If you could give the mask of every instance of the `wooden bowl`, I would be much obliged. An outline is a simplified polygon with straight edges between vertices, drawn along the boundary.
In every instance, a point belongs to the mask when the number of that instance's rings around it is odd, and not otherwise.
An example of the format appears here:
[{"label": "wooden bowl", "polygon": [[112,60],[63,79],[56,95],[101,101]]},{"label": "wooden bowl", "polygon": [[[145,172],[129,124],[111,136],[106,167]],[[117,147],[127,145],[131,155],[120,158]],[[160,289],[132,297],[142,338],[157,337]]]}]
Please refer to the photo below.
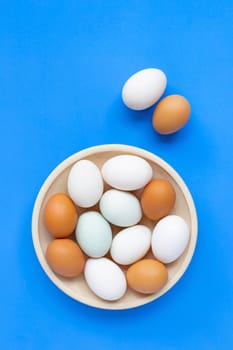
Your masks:
[{"label": "wooden bowl", "polygon": [[[102,145],[89,148],[81,151],[69,157],[56,167],[48,177],[42,186],[36,200],[34,207],[32,221],[32,234],[34,247],[39,261],[43,269],[52,282],[67,295],[80,302],[94,307],[106,309],[124,309],[136,307],[150,302],[161,296],[174,286],[184,273],[188,267],[193,255],[195,249],[197,238],[197,218],[194,203],[191,195],[187,187],[182,179],[173,168],[160,158],[153,154],[145,150],[133,146],[113,144],[114,145]],[[72,279],[62,277],[54,273],[48,265],[45,256],[46,247],[52,238],[45,228],[43,222],[43,215],[44,207],[48,199],[54,194],[58,192],[62,192],[67,193],[67,178],[70,170],[74,163],[82,159],[88,159],[92,161],[99,167],[108,159],[119,154],[128,154],[140,156],[149,162],[153,169],[153,178],[163,178],[171,182],[175,189],[176,193],[176,202],[171,214],[177,214],[184,218],[190,226],[191,234],[189,243],[184,253],[179,259],[172,263],[167,265],[168,269],[168,281],[164,287],[157,293],[149,295],[140,294],[128,289],[126,293],[120,300],[112,302],[102,300],[95,295],[88,287],[84,279],[83,275]],[[152,228],[155,223],[144,218],[141,223],[148,225]],[[148,253],[148,257],[152,253]]]}]

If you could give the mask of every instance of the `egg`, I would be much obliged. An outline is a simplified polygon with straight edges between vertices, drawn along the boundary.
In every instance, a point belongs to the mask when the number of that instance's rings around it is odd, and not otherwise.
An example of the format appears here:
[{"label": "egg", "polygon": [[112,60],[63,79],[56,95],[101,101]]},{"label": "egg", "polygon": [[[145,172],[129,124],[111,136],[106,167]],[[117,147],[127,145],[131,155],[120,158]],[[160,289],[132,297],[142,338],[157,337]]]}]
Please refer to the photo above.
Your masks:
[{"label": "egg", "polygon": [[185,220],[181,217],[176,215],[169,215],[160,220],[155,226],[153,230],[152,237],[152,251],[154,256],[159,260],[164,263],[170,263],[176,260],[182,255],[186,248],[188,244],[190,236],[190,232],[189,227]]},{"label": "egg", "polygon": [[106,183],[112,187],[117,189],[122,190],[130,191],[139,189],[143,187],[151,180],[153,172],[151,166],[147,161],[140,157],[132,155],[120,155],[111,158],[105,162],[102,168],[102,175]]},{"label": "egg", "polygon": [[166,267],[160,262],[153,259],[144,259],[135,263],[129,267],[126,273],[126,277],[129,287],[138,292],[145,294],[150,294],[158,292],[162,288],[163,288],[167,281],[168,277],[168,273]]},{"label": "egg", "polygon": [[94,294],[95,294],[99,297],[105,300],[112,301],[118,300],[125,294],[127,286],[125,276],[123,272],[117,264],[110,260],[106,258],[92,259],[91,258],[87,260],[84,271],[85,281],[86,279],[87,284]]},{"label": "egg", "polygon": [[154,68],[147,68],[139,71],[131,76],[126,82],[123,87],[122,92],[122,97],[123,101],[128,108],[135,110],[143,110],[148,108],[155,104],[163,94],[165,90],[167,82],[167,79],[165,74],[162,70]]},{"label": "egg", "polygon": [[83,208],[87,208],[95,205],[99,200],[102,195],[103,191],[103,181],[101,173],[98,167],[92,162],[88,160],[81,160],[75,163],[70,171],[68,178],[67,186],[69,194],[73,201],[79,206]]},{"label": "egg", "polygon": [[182,128],[186,124],[189,119],[191,110],[190,105],[186,98],[182,96],[178,95],[171,95],[164,98],[159,102],[154,111],[152,121],[153,126],[156,131],[161,134],[170,134],[175,132]]},{"label": "egg", "polygon": [[140,259],[147,253],[150,247],[151,241],[151,233],[150,229],[146,226],[142,225],[136,225],[131,227],[124,229],[117,233],[113,239],[111,249],[111,255],[113,260],[119,264],[123,265],[127,265],[131,264]]},{"label": "egg", "polygon": [[48,201],[45,206],[43,214],[43,218],[45,226],[48,231],[52,235],[57,238],[62,238],[71,235],[75,228],[77,221],[78,216],[76,207],[70,198],[66,194],[62,193],[57,193],[52,196]]},{"label": "egg", "polygon": [[99,204],[101,213],[106,219],[106,220],[115,225],[122,227],[126,227],[130,226],[135,225],[140,221],[142,217],[142,213],[140,203],[136,196],[130,193],[121,191],[120,190],[110,189],[104,193],[101,199]]},{"label": "egg", "polygon": [[148,184],[147,184],[142,193],[141,198],[141,204],[143,212],[148,219],[154,220],[158,220],[165,216],[169,214],[175,203],[176,198],[176,194],[174,189],[172,185],[168,181],[164,179],[154,179]]},{"label": "egg", "polygon": [[80,215],[76,229],[76,237],[77,241],[82,249],[88,256],[96,258],[104,256],[109,250],[111,245],[112,239],[112,231],[110,225],[100,213],[95,211],[90,211],[84,213]]},{"label": "egg", "polygon": [[76,277],[80,275],[83,271],[85,263],[84,256],[79,246],[73,241],[69,239],[56,239],[51,241],[48,246],[46,252],[46,258],[49,265],[54,272],[64,277]]}]

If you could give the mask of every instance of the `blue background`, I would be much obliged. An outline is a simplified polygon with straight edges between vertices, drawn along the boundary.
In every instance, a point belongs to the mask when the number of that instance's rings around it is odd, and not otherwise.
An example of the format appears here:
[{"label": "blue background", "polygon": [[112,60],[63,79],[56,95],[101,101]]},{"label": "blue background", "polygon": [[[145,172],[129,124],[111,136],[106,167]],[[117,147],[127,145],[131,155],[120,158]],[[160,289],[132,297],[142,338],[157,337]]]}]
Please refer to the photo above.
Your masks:
[{"label": "blue background", "polygon": [[[157,349],[162,350],[185,349],[233,349],[232,319],[233,315],[232,214],[232,138],[232,89],[233,73],[232,28],[233,10],[232,1],[130,1],[82,1],[8,0],[0,2],[0,104],[1,194],[0,315],[0,348],[4,350],[26,349]],[[139,146],[155,153],[170,163],[182,176],[193,194],[199,217],[199,237],[196,252],[189,269],[178,285],[158,301],[137,309],[115,312],[93,309],[69,299],[52,284],[42,271],[34,253],[31,237],[31,217],[34,200],[42,183],[55,166],[71,154],[86,147],[105,143],[123,143]],[[121,102],[121,89],[125,80],[136,71],[148,67],[158,67],[166,72],[168,79],[166,94],[178,93],[188,97],[192,107],[191,120],[183,130],[172,136],[163,137],[156,135],[151,126],[152,109],[142,112],[130,112]]]}]

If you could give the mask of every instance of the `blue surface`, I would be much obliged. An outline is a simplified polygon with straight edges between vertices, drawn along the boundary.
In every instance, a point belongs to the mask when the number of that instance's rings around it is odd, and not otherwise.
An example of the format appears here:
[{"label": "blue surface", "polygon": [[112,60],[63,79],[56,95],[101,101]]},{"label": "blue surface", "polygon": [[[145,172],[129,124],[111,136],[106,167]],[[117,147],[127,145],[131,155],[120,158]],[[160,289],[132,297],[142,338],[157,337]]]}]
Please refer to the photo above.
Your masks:
[{"label": "blue surface", "polygon": [[[184,349],[223,350],[233,348],[232,320],[233,316],[232,213],[232,135],[232,83],[233,79],[232,20],[233,7],[231,0],[215,1],[85,1],[1,0],[0,23],[0,100],[1,198],[0,311],[0,348],[4,350],[51,349],[139,349],[180,350]],[[46,277],[35,257],[31,239],[31,216],[34,200],[41,185],[52,169],[69,155],[86,147],[104,143],[124,143],[142,147],[164,158],[182,175],[193,195],[199,216],[199,238],[196,252],[189,269],[177,286],[156,302],[134,310],[115,312],[97,310],[78,303],[63,295]],[[140,113],[127,110],[121,102],[121,85],[133,73],[145,67],[159,67],[166,72],[168,79],[166,94],[177,93],[185,95],[192,105],[191,122],[180,132],[170,137],[158,137],[151,128],[151,110]]]}]

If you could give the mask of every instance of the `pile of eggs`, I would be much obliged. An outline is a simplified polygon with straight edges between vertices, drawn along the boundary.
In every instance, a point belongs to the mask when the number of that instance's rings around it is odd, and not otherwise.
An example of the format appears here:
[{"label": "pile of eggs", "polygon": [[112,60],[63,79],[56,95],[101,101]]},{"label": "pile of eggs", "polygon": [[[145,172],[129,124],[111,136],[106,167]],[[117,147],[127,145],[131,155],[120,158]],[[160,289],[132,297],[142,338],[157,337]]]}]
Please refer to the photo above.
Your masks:
[{"label": "pile of eggs", "polygon": [[[48,232],[53,238],[47,246],[45,255],[49,266],[56,274],[68,278],[75,278],[83,274],[86,282],[91,291],[104,300],[112,301],[120,299],[125,294],[128,287],[139,293],[148,294],[155,293],[166,285],[168,278],[168,272],[166,264],[172,263],[182,255],[188,244],[190,236],[190,228],[181,216],[170,214],[176,202],[176,193],[174,187],[165,179],[154,177],[152,166],[144,159],[135,155],[123,154],[107,159],[100,170],[94,162],[86,159],[80,160],[73,165],[69,173],[67,181],[67,193],[57,193],[51,196],[45,204],[43,212],[43,222]],[[142,223],[142,221],[152,223],[153,229]],[[147,254],[151,251],[151,259]]]}]

